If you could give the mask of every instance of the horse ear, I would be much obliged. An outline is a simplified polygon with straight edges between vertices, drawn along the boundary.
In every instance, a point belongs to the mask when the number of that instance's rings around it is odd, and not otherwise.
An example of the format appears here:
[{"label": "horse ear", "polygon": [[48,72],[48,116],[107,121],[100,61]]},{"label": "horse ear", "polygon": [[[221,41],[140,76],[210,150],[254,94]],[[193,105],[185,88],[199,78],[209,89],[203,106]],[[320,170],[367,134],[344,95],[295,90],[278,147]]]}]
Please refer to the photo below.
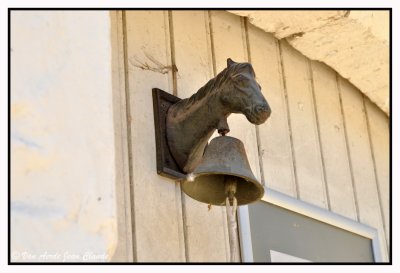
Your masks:
[{"label": "horse ear", "polygon": [[236,63],[230,58],[228,58],[227,61],[227,67],[229,67],[234,64]]}]

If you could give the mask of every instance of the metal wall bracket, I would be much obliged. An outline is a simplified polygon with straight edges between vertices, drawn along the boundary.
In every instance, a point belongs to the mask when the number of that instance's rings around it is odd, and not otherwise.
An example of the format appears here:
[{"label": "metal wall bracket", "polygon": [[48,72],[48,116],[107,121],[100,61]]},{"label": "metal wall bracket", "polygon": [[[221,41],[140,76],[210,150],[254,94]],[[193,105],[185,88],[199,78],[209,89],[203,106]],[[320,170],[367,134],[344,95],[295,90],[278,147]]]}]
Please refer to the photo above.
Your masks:
[{"label": "metal wall bracket", "polygon": [[167,140],[166,133],[166,120],[167,112],[170,106],[181,100],[181,99],[166,92],[162,90],[157,88],[152,88],[153,103],[156,145],[157,173],[165,177],[173,179],[181,179],[186,177],[186,176],[179,167],[173,157],[170,151]]}]

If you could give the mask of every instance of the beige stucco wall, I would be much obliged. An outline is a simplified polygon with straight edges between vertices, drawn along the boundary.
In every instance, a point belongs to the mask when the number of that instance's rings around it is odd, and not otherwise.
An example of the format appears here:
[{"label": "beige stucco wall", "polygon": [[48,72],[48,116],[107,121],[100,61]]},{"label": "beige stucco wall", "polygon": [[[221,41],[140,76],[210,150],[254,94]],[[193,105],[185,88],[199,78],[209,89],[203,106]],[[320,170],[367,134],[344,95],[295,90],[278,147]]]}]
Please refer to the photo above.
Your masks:
[{"label": "beige stucco wall", "polygon": [[117,238],[115,179],[114,133],[112,100],[110,22],[109,11],[11,11],[11,256],[14,261],[108,261],[115,251]]},{"label": "beige stucco wall", "polygon": [[296,11],[290,10],[285,11],[273,10],[247,10],[245,11],[230,11],[235,14],[248,17],[250,23],[273,35],[279,39],[286,39],[293,47],[312,60],[320,61],[331,67],[353,84],[387,114],[389,113],[389,10],[300,10]]}]

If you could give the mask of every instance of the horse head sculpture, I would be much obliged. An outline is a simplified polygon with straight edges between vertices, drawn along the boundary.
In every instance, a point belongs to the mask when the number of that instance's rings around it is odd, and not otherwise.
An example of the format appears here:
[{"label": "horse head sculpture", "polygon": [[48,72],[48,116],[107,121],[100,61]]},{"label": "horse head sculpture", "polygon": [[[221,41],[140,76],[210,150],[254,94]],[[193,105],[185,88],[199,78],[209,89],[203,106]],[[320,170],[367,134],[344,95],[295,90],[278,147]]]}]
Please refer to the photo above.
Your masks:
[{"label": "horse head sculpture", "polygon": [[166,130],[167,140],[170,151],[179,167],[186,173],[190,173],[199,164],[209,139],[215,130],[224,135],[229,131],[229,127],[227,123],[227,117],[232,113],[239,113],[244,114],[251,123],[258,125],[264,123],[271,114],[271,110],[261,91],[261,87],[257,82],[255,78],[255,73],[250,63],[236,63],[229,58],[227,61],[227,67],[214,78],[209,81],[193,95],[174,104],[168,110],[166,120]]}]

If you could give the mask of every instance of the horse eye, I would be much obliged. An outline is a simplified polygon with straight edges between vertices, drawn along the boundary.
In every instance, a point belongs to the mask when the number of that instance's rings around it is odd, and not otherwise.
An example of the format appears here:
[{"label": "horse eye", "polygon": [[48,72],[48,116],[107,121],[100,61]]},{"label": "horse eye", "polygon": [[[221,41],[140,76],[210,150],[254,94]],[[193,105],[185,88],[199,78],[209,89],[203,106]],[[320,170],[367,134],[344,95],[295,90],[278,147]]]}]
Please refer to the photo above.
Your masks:
[{"label": "horse eye", "polygon": [[235,77],[235,81],[237,85],[243,87],[247,85],[248,81],[248,80],[245,76],[241,75],[237,75],[239,76]]}]

